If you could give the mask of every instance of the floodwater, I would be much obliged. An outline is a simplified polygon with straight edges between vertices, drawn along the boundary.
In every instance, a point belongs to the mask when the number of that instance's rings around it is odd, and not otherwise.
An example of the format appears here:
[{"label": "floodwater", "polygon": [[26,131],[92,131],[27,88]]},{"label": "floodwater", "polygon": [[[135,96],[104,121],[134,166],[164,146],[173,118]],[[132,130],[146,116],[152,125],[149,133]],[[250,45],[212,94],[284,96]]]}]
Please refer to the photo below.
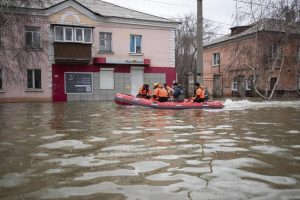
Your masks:
[{"label": "floodwater", "polygon": [[140,107],[122,107],[109,102],[45,103],[0,104],[0,199],[8,200],[39,199],[100,199],[119,200],[123,199],[136,200],[162,200],[253,199],[270,199],[275,200],[300,199],[300,101],[251,102],[247,100],[239,101],[226,100],[224,109],[218,110],[158,110]]}]

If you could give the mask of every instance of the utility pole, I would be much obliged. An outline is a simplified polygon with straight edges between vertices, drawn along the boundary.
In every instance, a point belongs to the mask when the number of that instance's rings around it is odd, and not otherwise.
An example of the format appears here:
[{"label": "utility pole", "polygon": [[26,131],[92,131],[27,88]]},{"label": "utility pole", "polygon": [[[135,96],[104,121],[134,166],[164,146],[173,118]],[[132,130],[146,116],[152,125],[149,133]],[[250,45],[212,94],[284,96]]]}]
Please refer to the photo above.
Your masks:
[{"label": "utility pole", "polygon": [[197,0],[197,34],[196,38],[197,48],[197,55],[196,59],[197,63],[196,69],[197,75],[197,81],[201,83],[199,84],[203,84],[203,4],[202,0]]}]

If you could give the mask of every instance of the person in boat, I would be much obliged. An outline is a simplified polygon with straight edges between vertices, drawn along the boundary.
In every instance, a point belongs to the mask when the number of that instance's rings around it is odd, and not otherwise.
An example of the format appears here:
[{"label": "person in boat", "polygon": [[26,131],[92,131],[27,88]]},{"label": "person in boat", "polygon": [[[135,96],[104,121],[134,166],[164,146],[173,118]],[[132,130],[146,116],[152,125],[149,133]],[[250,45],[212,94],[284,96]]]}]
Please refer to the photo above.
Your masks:
[{"label": "person in boat", "polygon": [[209,92],[207,87],[205,87],[204,96],[204,102],[207,102],[209,99]]},{"label": "person in boat", "polygon": [[201,86],[199,82],[197,82],[195,83],[196,89],[196,95],[194,99],[192,100],[195,102],[200,102],[198,103],[204,102],[205,97],[204,94],[204,90],[202,86]]},{"label": "person in boat", "polygon": [[173,96],[173,92],[174,92],[173,88],[172,88],[165,83],[164,84],[164,88],[167,90],[168,94],[168,98],[172,97]]},{"label": "person in boat", "polygon": [[174,84],[173,82],[174,91],[173,96],[173,100],[171,101],[178,102],[184,102],[184,93],[183,89],[180,84],[179,84],[175,82]]},{"label": "person in boat", "polygon": [[143,98],[150,99],[151,97],[151,90],[149,89],[149,85],[147,84],[142,84],[144,85],[139,88],[139,92],[137,96],[139,98]]},{"label": "person in boat", "polygon": [[158,83],[154,83],[153,85],[154,93],[153,91],[153,96],[152,96],[154,100],[156,100],[160,102],[167,102],[168,100],[168,94],[167,90]]}]

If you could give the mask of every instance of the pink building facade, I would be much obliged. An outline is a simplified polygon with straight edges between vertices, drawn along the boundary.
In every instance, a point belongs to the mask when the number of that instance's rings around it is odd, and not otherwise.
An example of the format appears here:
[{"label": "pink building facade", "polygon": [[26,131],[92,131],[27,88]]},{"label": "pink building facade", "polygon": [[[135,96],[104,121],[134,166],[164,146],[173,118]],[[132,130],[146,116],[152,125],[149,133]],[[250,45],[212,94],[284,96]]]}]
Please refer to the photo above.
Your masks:
[{"label": "pink building facade", "polygon": [[[47,7],[42,14],[47,18],[47,30],[45,36],[47,40],[47,44],[45,47],[45,64],[41,68],[41,80],[42,84],[41,88],[35,88],[33,94],[26,93],[26,99],[35,100],[42,100],[36,98],[36,94],[42,95],[43,100],[64,101],[88,101],[113,100],[115,93],[120,92],[136,95],[139,87],[144,83],[152,84],[156,82],[171,84],[176,79],[175,62],[175,31],[178,23],[170,20],[138,12],[101,1],[67,0]],[[18,100],[24,100],[24,94],[15,94],[3,87],[0,98],[3,101],[11,99]],[[14,86],[16,90],[27,90],[23,83],[23,88],[19,86]]]}]

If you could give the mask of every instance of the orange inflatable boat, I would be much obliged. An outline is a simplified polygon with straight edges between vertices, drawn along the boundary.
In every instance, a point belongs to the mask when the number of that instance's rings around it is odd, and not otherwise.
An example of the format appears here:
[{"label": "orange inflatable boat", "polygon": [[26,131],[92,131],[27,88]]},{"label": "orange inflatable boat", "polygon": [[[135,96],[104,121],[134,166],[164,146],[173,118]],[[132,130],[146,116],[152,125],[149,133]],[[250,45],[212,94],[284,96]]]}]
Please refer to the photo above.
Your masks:
[{"label": "orange inflatable boat", "polygon": [[202,103],[192,102],[186,100],[183,102],[160,102],[149,99],[139,98],[136,97],[131,95],[119,93],[118,92],[115,96],[115,102],[120,105],[134,105],[163,109],[220,109],[224,107],[223,103],[218,101],[210,101]]}]

